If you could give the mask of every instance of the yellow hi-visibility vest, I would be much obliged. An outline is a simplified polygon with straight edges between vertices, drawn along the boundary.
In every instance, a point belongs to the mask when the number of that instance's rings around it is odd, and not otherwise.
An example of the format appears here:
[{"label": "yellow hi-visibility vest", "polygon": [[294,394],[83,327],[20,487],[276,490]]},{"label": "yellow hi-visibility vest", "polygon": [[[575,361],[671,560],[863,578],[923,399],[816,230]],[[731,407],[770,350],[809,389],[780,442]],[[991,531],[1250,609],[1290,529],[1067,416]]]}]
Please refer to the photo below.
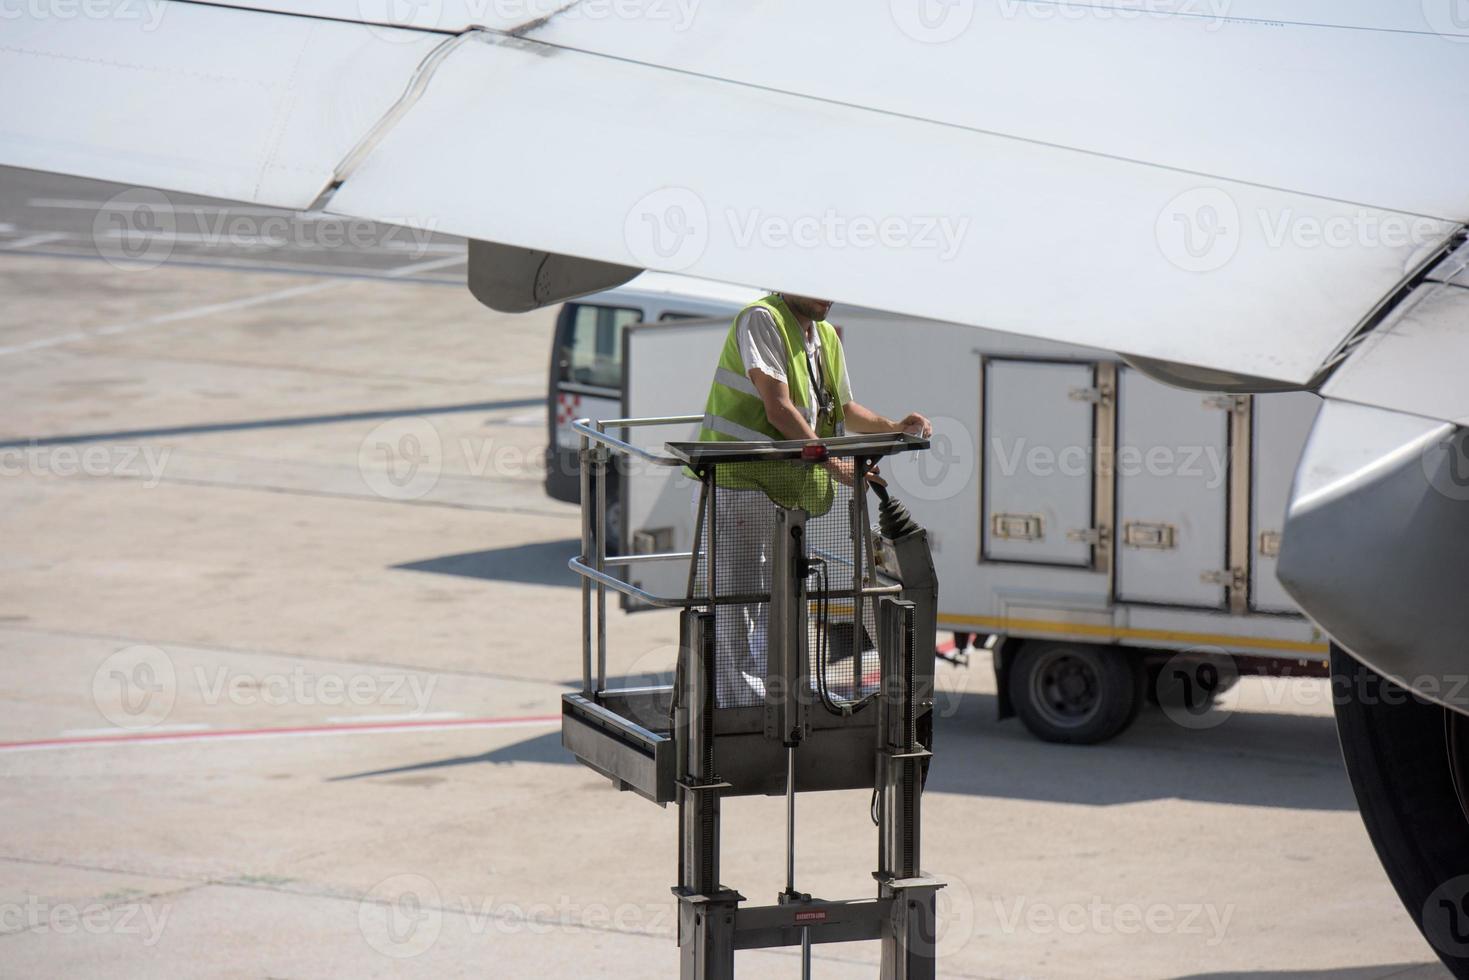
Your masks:
[{"label": "yellow hi-visibility vest", "polygon": [[[781,440],[786,437],[769,422],[762,399],[746,372],[739,349],[737,316],[723,347],[705,409],[699,441],[748,441]],[[783,461],[716,465],[717,486],[738,489],[761,489],[782,506],[806,510],[811,516],[820,516],[830,508],[834,495],[833,479],[823,466],[807,463]],[[793,403],[804,412],[819,401],[812,387],[803,328],[780,296],[771,294],[745,308],[762,307],[771,313],[785,342],[787,383]],[[813,325],[820,343],[823,380],[833,407],[828,416],[818,419],[816,434],[823,439],[837,434],[844,416],[840,397],[844,364],[840,339],[831,323],[820,320]]]}]

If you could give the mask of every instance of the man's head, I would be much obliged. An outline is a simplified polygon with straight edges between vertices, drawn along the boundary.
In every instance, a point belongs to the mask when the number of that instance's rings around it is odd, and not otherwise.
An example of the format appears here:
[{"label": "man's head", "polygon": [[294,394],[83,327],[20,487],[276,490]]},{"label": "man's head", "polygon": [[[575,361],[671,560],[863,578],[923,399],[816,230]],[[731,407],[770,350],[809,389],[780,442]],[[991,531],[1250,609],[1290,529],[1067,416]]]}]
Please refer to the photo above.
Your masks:
[{"label": "man's head", "polygon": [[780,294],[790,309],[799,316],[806,317],[816,321],[824,320],[833,304],[833,301],[796,295],[787,293]]}]

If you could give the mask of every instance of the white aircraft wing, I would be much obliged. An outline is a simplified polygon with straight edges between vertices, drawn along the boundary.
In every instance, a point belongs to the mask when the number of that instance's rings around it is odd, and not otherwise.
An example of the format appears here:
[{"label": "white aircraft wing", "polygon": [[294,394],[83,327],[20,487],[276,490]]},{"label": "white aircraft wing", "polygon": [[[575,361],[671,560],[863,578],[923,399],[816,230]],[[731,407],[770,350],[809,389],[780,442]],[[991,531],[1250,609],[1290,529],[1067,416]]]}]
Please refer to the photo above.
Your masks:
[{"label": "white aircraft wing", "polygon": [[[399,0],[88,0],[67,17],[40,5],[0,21],[0,163],[427,228],[471,237],[470,286],[480,298],[515,309],[553,301],[652,269],[839,299],[844,302],[1120,351],[1163,376],[1204,385],[1312,385],[1330,400],[1304,462],[1280,573],[1315,617],[1354,650],[1391,643],[1371,631],[1384,606],[1383,571],[1422,609],[1408,652],[1455,649],[1469,622],[1467,557],[1423,547],[1423,534],[1463,541],[1469,518],[1441,482],[1469,402],[1459,378],[1469,347],[1469,295],[1463,234],[1469,218],[1469,29],[1451,0],[1091,0],[916,0],[719,4],[685,0]],[[1332,508],[1373,499],[1382,536],[1342,534],[1365,519]],[[1423,599],[1423,575],[1456,588]],[[1413,659],[1374,662],[1397,677]]]},{"label": "white aircraft wing", "polygon": [[0,73],[12,93],[0,132],[0,163],[243,200],[417,225],[519,248],[795,291],[1295,384],[1309,382],[1388,293],[1430,261],[1469,216],[1469,191],[1456,163],[1469,158],[1469,119],[1459,93],[1469,81],[1469,33],[1416,7],[1253,0],[1224,19],[1186,0],[1150,7],[1004,2],[704,5],[692,0],[597,0],[540,6],[533,0],[427,0],[398,28],[369,0],[267,0],[268,10],[157,0],[112,0],[110,17],[8,21]]}]

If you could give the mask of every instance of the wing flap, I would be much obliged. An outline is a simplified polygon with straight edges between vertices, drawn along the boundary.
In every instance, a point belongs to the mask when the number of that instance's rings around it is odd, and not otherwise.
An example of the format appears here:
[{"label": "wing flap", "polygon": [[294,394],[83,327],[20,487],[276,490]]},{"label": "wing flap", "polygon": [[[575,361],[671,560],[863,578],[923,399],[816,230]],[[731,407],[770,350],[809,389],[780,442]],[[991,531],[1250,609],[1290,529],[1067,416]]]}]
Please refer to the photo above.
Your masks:
[{"label": "wing flap", "polygon": [[[671,78],[659,69],[512,38],[479,34],[449,53],[423,95],[362,161],[331,203],[334,211],[387,220],[436,221],[438,230],[607,262],[834,297],[841,301],[1295,383],[1310,379],[1353,327],[1454,231],[1456,225],[1229,181],[1206,181],[1176,171],[697,77]],[[1321,230],[1363,225],[1401,234],[1322,242]]]}]

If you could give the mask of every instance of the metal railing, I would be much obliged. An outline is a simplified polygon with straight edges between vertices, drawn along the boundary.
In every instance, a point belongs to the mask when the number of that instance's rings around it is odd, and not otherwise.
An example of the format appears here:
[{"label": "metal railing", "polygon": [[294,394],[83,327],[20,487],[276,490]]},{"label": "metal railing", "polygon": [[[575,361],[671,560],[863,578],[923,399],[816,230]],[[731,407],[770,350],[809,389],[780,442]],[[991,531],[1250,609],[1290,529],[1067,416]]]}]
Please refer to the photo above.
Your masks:
[{"label": "metal railing", "polygon": [[[712,608],[719,605],[745,605],[771,601],[770,592],[718,595],[713,574],[717,544],[714,534],[709,535],[708,578],[704,595],[694,595],[698,552],[707,514],[713,510],[708,479],[703,479],[694,534],[695,550],[632,555],[608,555],[606,537],[606,491],[609,460],[618,455],[663,467],[683,467],[689,463],[683,458],[650,450],[609,434],[608,430],[701,423],[703,415],[600,420],[578,419],[571,426],[580,436],[581,553],[568,561],[568,567],[581,578],[583,671],[583,693],[589,697],[606,691],[607,639],[606,597],[608,588],[654,608]],[[688,590],[681,596],[659,596],[607,572],[607,568],[676,561],[689,562]],[[850,590],[808,592],[810,599],[853,598],[858,616],[863,598],[899,594],[903,587],[868,562],[864,565],[887,584],[855,586]],[[853,437],[837,437],[820,443],[838,452],[864,441]],[[859,493],[861,539],[866,540],[865,502]],[[594,672],[592,650],[596,650]],[[854,565],[862,564],[860,554]]]}]

